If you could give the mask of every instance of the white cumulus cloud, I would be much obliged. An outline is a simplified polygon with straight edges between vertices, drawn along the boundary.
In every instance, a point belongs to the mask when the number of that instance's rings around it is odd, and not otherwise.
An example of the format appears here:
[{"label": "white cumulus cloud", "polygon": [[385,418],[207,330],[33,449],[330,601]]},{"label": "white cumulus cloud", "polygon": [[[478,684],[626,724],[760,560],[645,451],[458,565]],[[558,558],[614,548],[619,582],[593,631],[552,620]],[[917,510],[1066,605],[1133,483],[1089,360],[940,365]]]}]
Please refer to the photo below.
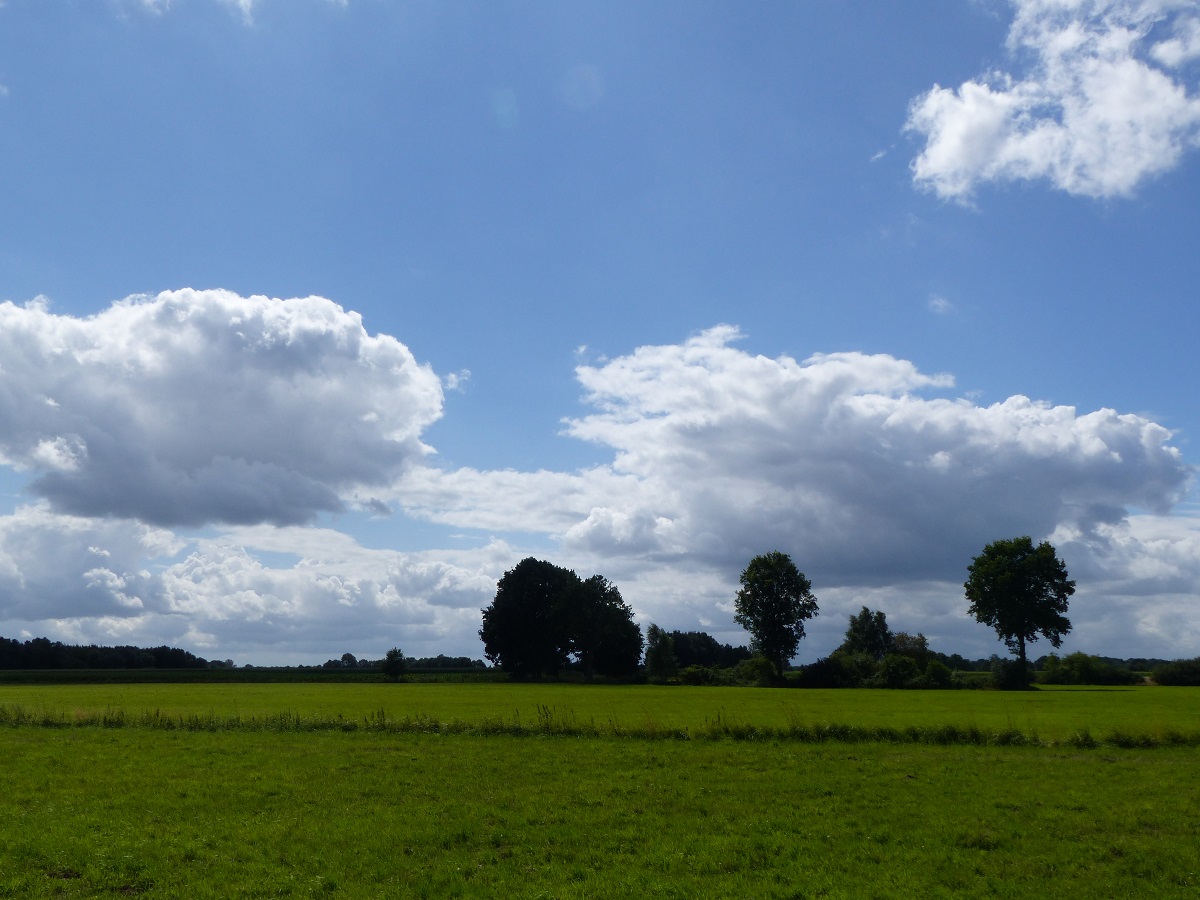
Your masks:
[{"label": "white cumulus cloud", "polygon": [[942,578],[999,535],[1047,535],[1063,524],[1093,535],[1099,526],[1124,521],[1128,505],[1166,511],[1182,493],[1190,476],[1166,429],[1144,418],[1104,409],[1085,413],[1016,396],[988,406],[944,395],[953,387],[950,376],[924,374],[907,360],[857,353],[821,354],[803,360],[754,356],[731,345],[738,331],[721,325],[678,345],[643,347],[626,356],[576,370],[595,412],[566,423],[567,434],[612,448],[611,464],[576,474],[416,470],[397,493],[409,509],[450,524],[554,534],[568,552],[604,558],[632,557],[664,563],[683,560],[726,568],[772,546],[793,552],[828,585]]},{"label": "white cumulus cloud", "polygon": [[937,85],[912,101],[905,129],[925,137],[925,147],[911,165],[915,182],[945,198],[967,201],[980,183],[1044,179],[1065,192],[1094,197],[1127,196],[1145,179],[1173,168],[1200,137],[1200,99],[1196,93],[1196,75],[1186,64],[1200,56],[1200,4],[1194,0],[1013,0],[1015,14],[1007,44],[1021,74],[993,71],[953,89]]},{"label": "white cumulus cloud", "polygon": [[166,526],[227,522],[302,523],[319,512],[341,509],[344,495],[389,482],[428,453],[420,432],[441,415],[443,398],[440,379],[393,337],[368,335],[357,315],[319,297],[279,300],[214,291],[184,290],[122,301],[87,319],[51,313],[45,304],[0,304],[0,458],[36,476],[30,488],[60,511],[84,516],[122,516]]}]

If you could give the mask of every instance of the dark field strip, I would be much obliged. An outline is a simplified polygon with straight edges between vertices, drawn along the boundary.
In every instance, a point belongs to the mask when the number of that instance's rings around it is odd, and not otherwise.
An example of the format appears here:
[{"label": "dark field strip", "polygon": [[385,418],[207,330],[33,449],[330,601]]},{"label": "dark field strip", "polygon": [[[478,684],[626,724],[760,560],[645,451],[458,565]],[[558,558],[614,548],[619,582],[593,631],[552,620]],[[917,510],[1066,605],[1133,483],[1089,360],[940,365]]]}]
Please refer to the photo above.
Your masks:
[{"label": "dark field strip", "polygon": [[191,731],[122,727],[0,728],[0,898],[516,897],[595,898],[1195,897],[1200,885],[1200,805],[1195,802],[1196,751],[905,745],[732,740],[648,740],[604,737],[319,731]]},{"label": "dark field strip", "polygon": [[854,744],[869,743],[956,746],[990,746],[1148,749],[1200,747],[1200,732],[1168,729],[1141,733],[1116,729],[1094,734],[1085,728],[1063,738],[1051,739],[1016,729],[953,725],[873,726],[828,723],[775,726],[723,721],[721,717],[697,726],[672,727],[651,723],[633,727],[616,723],[578,722],[572,713],[538,705],[534,722],[487,717],[476,721],[444,720],[424,715],[394,717],[382,711],[357,718],[305,715],[287,712],[262,716],[166,713],[159,711],[130,712],[125,710],[54,712],[29,709],[17,704],[0,704],[0,728],[78,729],[95,728],[198,732],[357,732],[400,735],[466,735],[477,736],[610,738],[659,741],[770,741],[802,744],[843,743]]}]

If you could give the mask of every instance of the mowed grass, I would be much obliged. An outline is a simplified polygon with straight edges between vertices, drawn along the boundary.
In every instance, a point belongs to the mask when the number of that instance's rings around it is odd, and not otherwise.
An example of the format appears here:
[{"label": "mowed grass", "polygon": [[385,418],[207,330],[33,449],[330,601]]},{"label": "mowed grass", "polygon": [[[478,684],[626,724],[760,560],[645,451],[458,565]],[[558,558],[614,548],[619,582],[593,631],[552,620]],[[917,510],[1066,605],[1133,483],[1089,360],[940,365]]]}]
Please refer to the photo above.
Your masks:
[{"label": "mowed grass", "polygon": [[614,731],[702,731],[717,723],[777,730],[800,725],[836,724],[870,729],[947,726],[1016,732],[1054,744],[1086,731],[1097,737],[1114,733],[1152,736],[1200,733],[1200,689],[1145,687],[1097,690],[1045,689],[1029,692],[821,690],[548,684],[397,684],[168,684],[0,686],[0,706],[67,721],[118,710],[133,717],[152,712],[168,717],[211,717],[252,721],[285,714],[312,720],[359,722],[381,714],[390,721],[419,718],[442,722],[535,725],[548,716],[558,723]]},{"label": "mowed grass", "polygon": [[614,738],[385,734],[363,732],[188,732],[130,728],[33,728],[0,728],[3,788],[0,792],[0,896],[17,898],[504,897],[1194,897],[1200,888],[1200,807],[1196,801],[1197,751],[1174,749],[1142,751],[723,741],[654,741]]}]

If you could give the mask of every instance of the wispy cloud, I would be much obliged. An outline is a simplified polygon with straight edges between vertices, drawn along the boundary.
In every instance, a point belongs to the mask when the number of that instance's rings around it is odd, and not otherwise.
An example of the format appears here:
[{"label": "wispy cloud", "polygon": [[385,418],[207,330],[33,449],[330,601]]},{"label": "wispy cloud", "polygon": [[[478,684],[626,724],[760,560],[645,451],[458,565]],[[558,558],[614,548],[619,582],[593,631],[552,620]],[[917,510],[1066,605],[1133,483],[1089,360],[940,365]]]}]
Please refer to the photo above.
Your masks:
[{"label": "wispy cloud", "polygon": [[450,373],[443,378],[443,384],[446,390],[458,392],[465,392],[467,384],[471,377],[471,373],[469,369],[463,369],[456,373]]},{"label": "wispy cloud", "polygon": [[927,306],[930,311],[939,315],[945,315],[954,311],[954,307],[953,303],[944,297],[939,295],[932,295],[927,302]]},{"label": "wispy cloud", "polygon": [[1196,94],[1196,71],[1184,65],[1200,55],[1200,5],[1193,0],[1165,3],[1158,0],[1013,0],[1015,15],[1007,41],[1014,59],[1030,61],[1020,75],[996,70],[952,89],[936,86],[912,102],[905,129],[925,138],[926,144],[911,166],[915,182],[945,198],[967,202],[980,183],[1045,179],[1055,188],[1074,194],[1100,198],[1129,195],[1146,179],[1173,168],[1200,137],[1200,99]]}]

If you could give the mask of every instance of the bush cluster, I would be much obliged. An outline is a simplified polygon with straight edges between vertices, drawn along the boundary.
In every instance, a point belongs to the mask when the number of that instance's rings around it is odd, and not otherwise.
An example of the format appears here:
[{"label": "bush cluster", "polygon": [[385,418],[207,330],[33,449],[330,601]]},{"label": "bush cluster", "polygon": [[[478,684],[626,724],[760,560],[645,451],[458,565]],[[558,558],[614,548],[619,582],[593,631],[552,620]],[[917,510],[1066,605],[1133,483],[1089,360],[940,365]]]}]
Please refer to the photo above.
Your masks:
[{"label": "bush cluster", "polygon": [[1039,661],[1038,682],[1045,684],[1080,685],[1127,685],[1139,683],[1141,678],[1124,665],[1118,665],[1099,657],[1081,652],[1076,652],[1061,658],[1053,653]]},{"label": "bush cluster", "polygon": [[870,654],[839,649],[827,657],[795,670],[788,675],[788,683],[798,687],[827,688],[860,687],[903,689],[946,689],[970,686],[943,662],[935,658],[928,659],[922,667],[920,660],[901,653],[889,653],[876,661]]},{"label": "bush cluster", "polygon": [[1200,686],[1200,657],[1188,660],[1178,660],[1161,665],[1154,669],[1151,677],[1158,685],[1177,686]]}]

